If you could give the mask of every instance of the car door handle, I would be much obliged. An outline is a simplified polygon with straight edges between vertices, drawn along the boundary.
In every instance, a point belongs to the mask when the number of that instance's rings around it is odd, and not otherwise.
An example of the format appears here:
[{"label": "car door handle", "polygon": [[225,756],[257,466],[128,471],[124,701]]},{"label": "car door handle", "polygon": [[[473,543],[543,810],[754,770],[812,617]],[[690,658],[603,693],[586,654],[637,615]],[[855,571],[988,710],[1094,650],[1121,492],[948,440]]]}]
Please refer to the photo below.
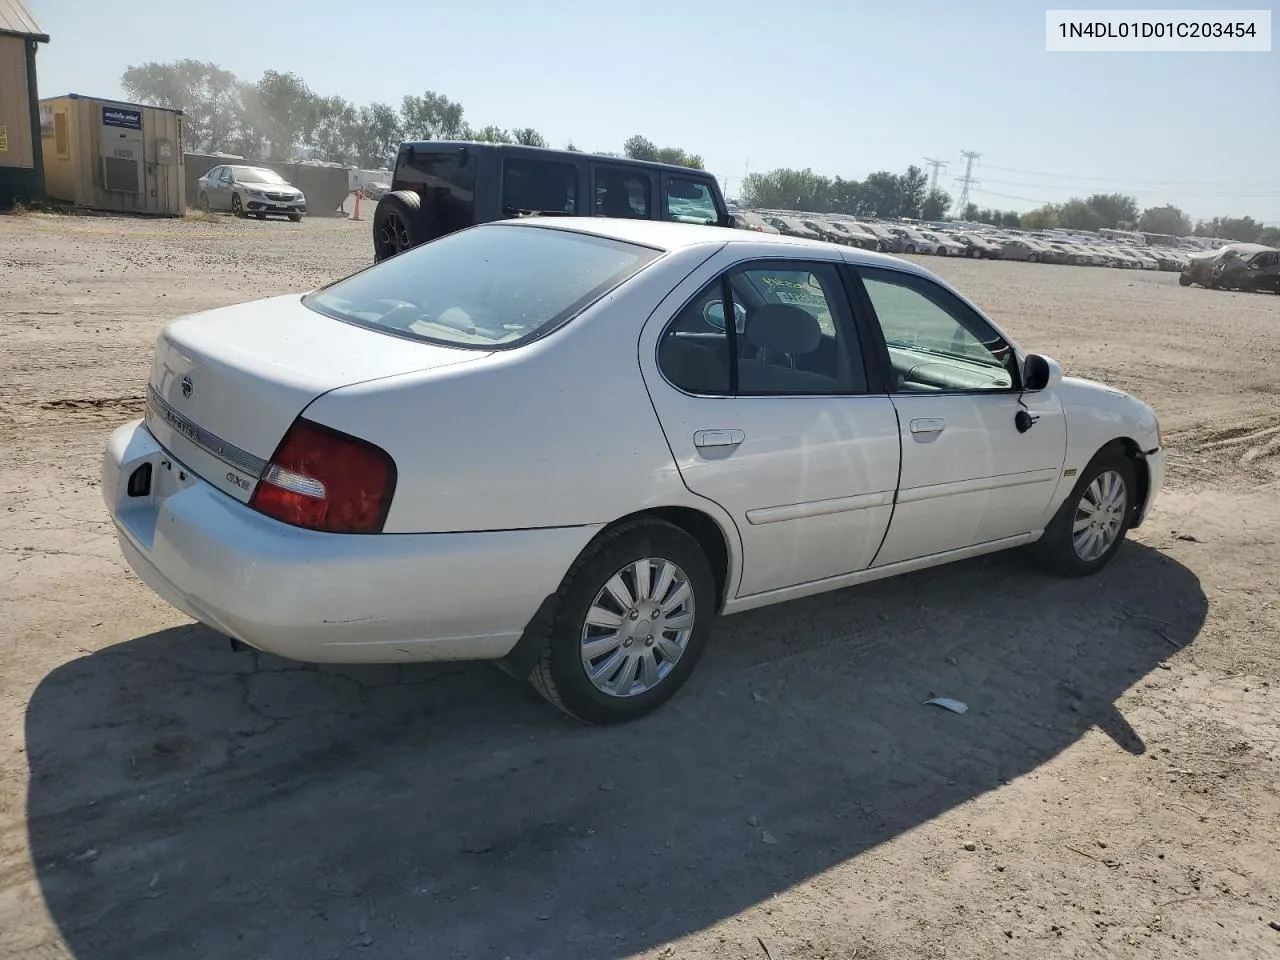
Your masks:
[{"label": "car door handle", "polygon": [[941,418],[918,418],[910,421],[910,430],[913,435],[935,435],[940,433],[945,429],[946,421]]},{"label": "car door handle", "polygon": [[714,429],[712,430],[700,430],[694,433],[694,445],[699,448],[720,447],[733,447],[741,444],[745,439],[745,433],[738,429]]}]

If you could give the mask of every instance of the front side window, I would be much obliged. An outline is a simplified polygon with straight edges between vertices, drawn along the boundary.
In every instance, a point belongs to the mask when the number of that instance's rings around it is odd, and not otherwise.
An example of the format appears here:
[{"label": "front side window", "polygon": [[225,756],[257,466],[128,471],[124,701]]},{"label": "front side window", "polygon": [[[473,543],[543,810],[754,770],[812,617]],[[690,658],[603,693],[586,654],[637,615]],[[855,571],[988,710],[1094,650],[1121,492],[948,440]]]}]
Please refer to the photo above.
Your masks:
[{"label": "front side window", "polygon": [[859,271],[888,348],[894,393],[923,393],[1012,389],[1017,385],[1016,358],[1011,346],[986,321],[952,294],[927,278],[901,272],[866,268]]},{"label": "front side window", "polygon": [[689,393],[711,395],[768,396],[855,394],[867,392],[866,374],[839,273],[832,264],[785,262],[753,264],[736,268],[711,283],[675,316],[660,340],[658,361],[663,373],[672,384]]},{"label": "front side window", "polygon": [[534,214],[549,214],[574,215],[578,214],[578,168],[571,164],[559,162],[518,158],[509,158],[503,162],[503,215],[509,217]]},{"label": "front side window", "polygon": [[668,219],[681,222],[713,225],[719,223],[719,214],[712,191],[706,182],[672,175],[666,182],[666,202]]},{"label": "front side window", "polygon": [[412,249],[303,297],[303,303],[317,312],[350,323],[412,339],[478,349],[508,349],[536,339],[573,318],[595,300],[629,278],[662,253],[657,249],[569,231],[495,223],[460,231]]}]

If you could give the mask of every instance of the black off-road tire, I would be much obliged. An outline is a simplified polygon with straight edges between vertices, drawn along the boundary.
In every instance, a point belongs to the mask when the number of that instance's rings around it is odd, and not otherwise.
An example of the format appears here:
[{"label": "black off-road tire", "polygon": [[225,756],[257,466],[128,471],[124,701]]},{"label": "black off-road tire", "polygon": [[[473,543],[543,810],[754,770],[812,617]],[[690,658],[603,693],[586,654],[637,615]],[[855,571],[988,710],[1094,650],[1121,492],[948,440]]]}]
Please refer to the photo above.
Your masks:
[{"label": "black off-road tire", "polygon": [[[564,577],[540,655],[528,679],[547,700],[568,715],[590,724],[611,724],[635,720],[657,708],[673,696],[687,680],[704,651],[716,613],[716,587],[710,563],[698,542],[678,527],[658,519],[636,519],[606,531],[587,546]],[[581,637],[587,613],[604,584],[618,571],[642,558],[664,559],[675,563],[686,574],[694,599],[694,623],[688,644],[669,674],[648,691],[628,697],[612,696],[597,689],[588,676],[581,657]]]},{"label": "black off-road tire", "polygon": [[427,241],[429,233],[426,214],[422,209],[420,197],[412,191],[396,191],[385,194],[376,205],[373,221],[374,260],[380,262]]},{"label": "black off-road tire", "polygon": [[[1117,445],[1108,445],[1098,452],[1081,472],[1076,484],[1048,525],[1041,539],[1030,545],[1029,553],[1042,568],[1063,577],[1081,577],[1095,574],[1109,564],[1124,542],[1135,515],[1137,488],[1135,466],[1127,454]],[[1081,501],[1086,491],[1100,475],[1114,470],[1123,481],[1126,495],[1126,506],[1116,538],[1099,557],[1085,561],[1079,556],[1073,544],[1073,528]]]}]

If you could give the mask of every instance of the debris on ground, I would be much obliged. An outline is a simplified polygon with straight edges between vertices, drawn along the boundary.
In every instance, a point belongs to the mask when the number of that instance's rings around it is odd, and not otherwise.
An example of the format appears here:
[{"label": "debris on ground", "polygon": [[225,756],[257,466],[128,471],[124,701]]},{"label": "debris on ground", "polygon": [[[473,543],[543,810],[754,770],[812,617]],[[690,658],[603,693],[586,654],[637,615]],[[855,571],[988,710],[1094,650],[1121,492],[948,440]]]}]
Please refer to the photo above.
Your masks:
[{"label": "debris on ground", "polygon": [[968,706],[963,702],[955,699],[943,697],[938,697],[926,700],[924,705],[936,705],[957,714],[963,714],[967,712]]}]

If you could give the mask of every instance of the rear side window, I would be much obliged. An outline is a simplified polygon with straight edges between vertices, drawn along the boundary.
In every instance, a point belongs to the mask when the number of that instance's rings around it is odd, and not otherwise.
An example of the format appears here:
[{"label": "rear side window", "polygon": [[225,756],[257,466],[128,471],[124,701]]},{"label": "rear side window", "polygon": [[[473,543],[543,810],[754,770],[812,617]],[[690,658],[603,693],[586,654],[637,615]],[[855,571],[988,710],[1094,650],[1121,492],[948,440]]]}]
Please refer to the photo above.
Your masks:
[{"label": "rear side window", "polygon": [[666,195],[667,219],[683,222],[702,224],[718,224],[719,214],[712,191],[706,182],[683,177],[674,176],[667,178]]},{"label": "rear side window", "polygon": [[578,169],[572,164],[550,161],[510,158],[503,162],[503,214],[509,217],[537,213],[574,215],[578,214]]},{"label": "rear side window", "polygon": [[412,249],[302,298],[305,306],[330,317],[399,336],[453,346],[490,350],[515,347],[544,335],[564,323],[660,255],[656,249],[570,231],[496,223],[460,231]]}]

